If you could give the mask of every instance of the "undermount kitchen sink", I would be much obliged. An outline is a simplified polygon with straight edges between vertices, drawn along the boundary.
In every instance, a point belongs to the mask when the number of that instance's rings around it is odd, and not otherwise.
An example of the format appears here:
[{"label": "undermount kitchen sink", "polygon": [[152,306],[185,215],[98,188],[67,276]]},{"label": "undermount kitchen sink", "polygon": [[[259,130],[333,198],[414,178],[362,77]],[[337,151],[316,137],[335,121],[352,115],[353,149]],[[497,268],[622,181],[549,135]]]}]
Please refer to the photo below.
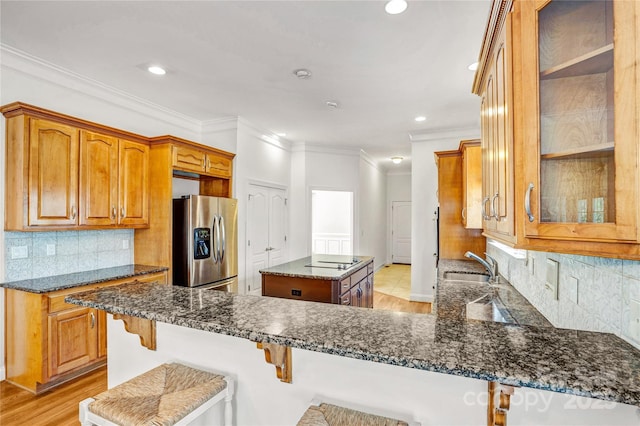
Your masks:
[{"label": "undermount kitchen sink", "polygon": [[457,281],[472,282],[479,283],[488,282],[490,277],[484,274],[472,273],[450,272],[444,272],[444,280]]},{"label": "undermount kitchen sink", "polygon": [[466,308],[466,318],[471,319],[487,321],[492,321],[506,323],[518,323],[509,313],[509,312],[498,298],[490,294],[485,294],[485,295],[471,302],[467,303]]}]

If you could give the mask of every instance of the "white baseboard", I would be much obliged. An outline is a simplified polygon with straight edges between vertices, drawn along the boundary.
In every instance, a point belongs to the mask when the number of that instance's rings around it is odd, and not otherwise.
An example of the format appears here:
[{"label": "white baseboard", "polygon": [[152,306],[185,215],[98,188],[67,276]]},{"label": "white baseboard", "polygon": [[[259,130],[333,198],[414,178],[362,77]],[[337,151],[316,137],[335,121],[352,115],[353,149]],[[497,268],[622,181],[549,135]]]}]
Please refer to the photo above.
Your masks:
[{"label": "white baseboard", "polygon": [[421,294],[411,293],[409,299],[410,301],[421,302],[427,302],[432,303],[433,301],[433,295]]},{"label": "white baseboard", "polygon": [[6,379],[6,370],[5,366],[1,366],[3,367],[0,367],[0,381],[2,381]]}]

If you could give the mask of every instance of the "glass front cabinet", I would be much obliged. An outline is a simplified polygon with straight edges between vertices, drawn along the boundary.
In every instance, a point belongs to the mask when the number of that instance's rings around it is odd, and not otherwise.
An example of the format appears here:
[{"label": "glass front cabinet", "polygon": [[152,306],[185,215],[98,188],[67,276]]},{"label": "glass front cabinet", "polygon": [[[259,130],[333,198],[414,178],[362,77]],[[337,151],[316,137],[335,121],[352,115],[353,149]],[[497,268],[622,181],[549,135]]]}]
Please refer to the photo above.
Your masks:
[{"label": "glass front cabinet", "polygon": [[638,174],[640,135],[638,66],[640,31],[636,14],[640,12],[640,1],[541,1],[521,1],[522,85],[522,148],[523,178],[518,180],[524,204],[524,234],[535,245],[536,239],[576,240],[600,242],[638,242],[639,203]]}]

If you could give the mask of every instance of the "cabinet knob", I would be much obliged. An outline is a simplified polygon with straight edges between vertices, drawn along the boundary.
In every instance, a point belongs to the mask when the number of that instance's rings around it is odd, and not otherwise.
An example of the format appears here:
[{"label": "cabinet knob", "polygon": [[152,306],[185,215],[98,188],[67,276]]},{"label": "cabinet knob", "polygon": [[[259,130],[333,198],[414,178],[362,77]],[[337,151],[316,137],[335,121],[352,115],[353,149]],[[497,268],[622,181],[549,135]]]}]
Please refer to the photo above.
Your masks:
[{"label": "cabinet knob", "polygon": [[125,218],[125,209],[126,208],[122,207],[121,206],[120,213],[121,218]]},{"label": "cabinet knob", "polygon": [[112,206],[112,219],[114,219],[115,220],[117,216],[117,210],[115,206]]},{"label": "cabinet knob", "polygon": [[75,205],[71,207],[71,219],[76,219],[77,215],[77,210]]}]

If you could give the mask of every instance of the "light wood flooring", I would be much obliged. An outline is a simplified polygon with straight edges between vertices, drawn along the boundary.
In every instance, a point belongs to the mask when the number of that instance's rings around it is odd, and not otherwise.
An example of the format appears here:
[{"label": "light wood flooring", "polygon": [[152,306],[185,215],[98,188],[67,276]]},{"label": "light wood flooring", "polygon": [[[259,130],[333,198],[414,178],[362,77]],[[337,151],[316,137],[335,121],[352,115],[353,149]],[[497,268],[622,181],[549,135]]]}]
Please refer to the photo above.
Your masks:
[{"label": "light wood flooring", "polygon": [[[61,385],[54,390],[37,396],[4,381],[0,383],[0,426],[20,426],[24,425],[37,426],[79,425],[78,416],[78,403],[85,398],[95,395],[107,389],[107,369],[103,367],[82,377]],[[380,270],[374,276],[374,309],[389,310],[416,313],[431,313],[431,303],[409,302],[410,288],[410,265],[391,265]]]},{"label": "light wood flooring", "polygon": [[431,303],[410,302],[411,282],[411,265],[395,264],[387,265],[376,272],[374,278],[374,309],[378,309],[416,313],[431,313]]},{"label": "light wood flooring", "polygon": [[84,376],[61,385],[55,389],[36,396],[27,391],[12,385],[4,381],[0,382],[0,426],[20,426],[24,425],[37,426],[79,425],[78,415],[79,415],[78,405],[81,400],[95,395],[107,389],[107,367],[102,367]]}]

